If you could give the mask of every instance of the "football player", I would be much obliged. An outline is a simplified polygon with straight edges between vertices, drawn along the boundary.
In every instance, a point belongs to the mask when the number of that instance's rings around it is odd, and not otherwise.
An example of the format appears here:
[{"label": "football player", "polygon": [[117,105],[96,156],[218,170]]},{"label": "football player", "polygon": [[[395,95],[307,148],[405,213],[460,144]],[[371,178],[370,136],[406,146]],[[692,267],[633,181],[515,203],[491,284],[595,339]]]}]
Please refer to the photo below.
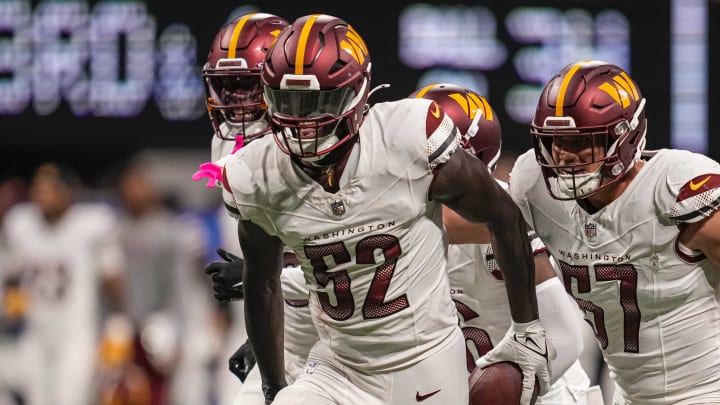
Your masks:
[{"label": "football player", "polygon": [[26,381],[33,388],[25,400],[30,404],[82,405],[90,403],[92,379],[96,358],[96,348],[101,305],[100,296],[113,297],[114,311],[121,307],[120,286],[125,266],[124,255],[117,237],[117,218],[112,208],[104,203],[76,201],[81,179],[71,170],[62,164],[44,163],[35,170],[30,185],[30,201],[13,206],[3,221],[8,251],[18,272],[24,293],[26,325],[18,343],[18,350],[26,348],[21,366],[15,369],[16,379]]},{"label": "football player", "polygon": [[[412,98],[367,106],[371,65],[367,46],[358,32],[343,20],[329,15],[315,14],[301,17],[284,30],[268,53],[261,75],[274,136],[257,139],[227,159],[222,175],[226,208],[240,219],[238,231],[245,261],[244,290],[247,332],[257,359],[267,403],[384,404],[410,404],[422,399],[428,404],[467,403],[468,395],[465,346],[449,293],[442,214],[443,202],[470,220],[489,223],[498,262],[504,269],[513,322],[510,333],[498,343],[498,359],[518,362],[524,373],[523,404],[528,404],[537,378],[542,395],[549,389],[548,346],[537,314],[532,253],[522,215],[504,190],[496,183],[483,163],[458,147],[460,139],[457,127],[435,102]],[[305,372],[287,389],[283,358],[283,301],[280,282],[283,245],[296,252],[311,288],[310,309],[320,339],[310,352]]]},{"label": "football player", "polygon": [[214,133],[211,143],[211,161],[203,164],[193,176],[196,181],[207,178],[207,188],[214,188],[218,183],[223,159],[253,140],[270,132],[266,107],[262,97],[262,87],[259,77],[266,52],[282,29],[288,25],[287,21],[275,15],[264,13],[249,13],[235,18],[220,29],[213,40],[202,74],[206,97],[206,105]]},{"label": "football player", "polygon": [[[284,19],[268,13],[251,13],[235,18],[221,28],[214,38],[203,72],[206,92],[206,102],[214,132],[212,143],[212,161],[202,165],[192,178],[197,181],[206,178],[208,187],[220,186],[220,168],[227,157],[252,141],[271,132],[265,105],[263,101],[260,73],[266,52],[281,30],[289,24]],[[309,292],[294,253],[286,251],[283,259],[282,286],[285,303],[285,318],[288,326],[285,330],[285,359],[288,382],[292,382],[303,369],[309,350],[319,337],[310,320],[308,301]],[[205,269],[212,279],[216,300],[223,302],[242,299],[242,258],[220,248],[218,252],[224,260],[211,263]],[[249,344],[245,343],[230,357],[229,368],[243,383],[233,403],[247,405],[264,403],[260,379]],[[233,233],[238,228],[235,220],[224,214],[222,221],[232,221]]]},{"label": "football player", "polygon": [[[491,243],[479,244],[463,244],[451,244],[448,248],[448,269],[452,299],[457,307],[460,324],[468,346],[467,353],[468,371],[472,371],[478,358],[490,351],[495,343],[501,340],[510,325],[510,313],[504,286],[504,279],[495,259]],[[558,356],[550,360],[553,383],[548,393],[538,398],[536,404],[602,404],[602,399],[598,386],[589,389],[589,379],[577,359],[582,349],[581,322],[576,309],[548,260],[545,245],[532,231],[530,237],[536,261],[536,273],[535,277],[540,319],[558,352]],[[501,153],[502,133],[499,119],[485,97],[465,87],[446,83],[439,83],[423,87],[409,96],[434,100],[455,123],[462,137],[461,146],[483,161],[490,170],[494,170]],[[449,223],[456,214],[445,208],[444,216]],[[498,180],[503,187],[507,188],[506,184]]]},{"label": "football player", "polygon": [[671,149],[643,152],[647,132],[646,101],[634,80],[620,67],[603,61],[583,60],[566,66],[548,82],[542,91],[531,127],[534,148],[518,158],[510,176],[510,193],[559,265],[565,288],[575,299],[594,331],[616,386],[614,404],[720,404],[720,330],[717,326],[720,313],[714,290],[720,261],[720,164],[700,154]]}]

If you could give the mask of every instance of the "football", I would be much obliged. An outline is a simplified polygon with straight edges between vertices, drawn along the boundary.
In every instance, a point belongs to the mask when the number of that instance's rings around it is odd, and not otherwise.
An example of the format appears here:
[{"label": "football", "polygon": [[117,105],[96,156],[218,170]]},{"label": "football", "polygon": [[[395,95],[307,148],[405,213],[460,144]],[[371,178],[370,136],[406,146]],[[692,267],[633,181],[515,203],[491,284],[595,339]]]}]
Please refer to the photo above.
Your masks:
[{"label": "football", "polygon": [[[514,363],[508,362],[499,362],[484,368],[475,368],[472,372],[469,378],[469,405],[519,405],[522,391],[522,373],[520,367]],[[535,403],[538,391],[538,385],[536,382],[533,397],[531,403]]]}]

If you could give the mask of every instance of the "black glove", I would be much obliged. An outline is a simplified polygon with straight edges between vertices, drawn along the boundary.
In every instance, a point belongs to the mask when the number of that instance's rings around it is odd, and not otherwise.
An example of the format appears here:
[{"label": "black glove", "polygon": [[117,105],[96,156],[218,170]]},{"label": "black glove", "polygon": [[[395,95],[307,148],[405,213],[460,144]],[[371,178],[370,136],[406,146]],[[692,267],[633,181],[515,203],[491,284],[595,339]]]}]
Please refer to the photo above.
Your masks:
[{"label": "black glove", "polygon": [[241,382],[245,382],[247,375],[256,363],[255,357],[249,342],[247,339],[229,359],[229,368],[232,373],[239,378]]},{"label": "black glove", "polygon": [[210,276],[213,283],[214,296],[216,300],[222,303],[234,300],[239,300],[243,298],[243,288],[242,275],[244,263],[242,259],[220,248],[215,251],[226,261],[215,261],[209,264],[205,268],[205,272]]}]

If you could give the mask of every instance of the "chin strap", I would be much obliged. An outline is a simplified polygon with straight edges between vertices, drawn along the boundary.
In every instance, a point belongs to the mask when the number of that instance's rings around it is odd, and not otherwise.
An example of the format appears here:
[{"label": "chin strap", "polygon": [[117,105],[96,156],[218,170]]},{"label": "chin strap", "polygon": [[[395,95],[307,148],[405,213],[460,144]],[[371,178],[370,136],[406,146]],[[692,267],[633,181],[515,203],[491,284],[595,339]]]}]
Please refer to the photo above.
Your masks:
[{"label": "chin strap", "polygon": [[388,83],[383,83],[385,84],[381,84],[375,87],[371,90],[370,90],[368,94],[368,98],[373,95],[376,91],[387,88],[391,87],[392,86]]}]

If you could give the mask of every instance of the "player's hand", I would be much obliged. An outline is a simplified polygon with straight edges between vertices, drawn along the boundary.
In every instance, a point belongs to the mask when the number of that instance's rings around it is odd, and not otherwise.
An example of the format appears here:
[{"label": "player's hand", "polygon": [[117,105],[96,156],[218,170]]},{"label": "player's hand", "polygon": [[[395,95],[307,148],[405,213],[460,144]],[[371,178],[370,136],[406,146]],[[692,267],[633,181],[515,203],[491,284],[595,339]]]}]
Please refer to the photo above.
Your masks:
[{"label": "player's hand", "polygon": [[222,303],[234,300],[239,300],[243,298],[243,286],[242,275],[244,264],[242,259],[228,252],[219,247],[216,251],[225,261],[215,261],[209,264],[205,267],[205,271],[211,278],[213,285],[215,299]]},{"label": "player's hand", "polygon": [[229,359],[229,368],[232,373],[239,378],[241,382],[245,382],[247,376],[256,363],[255,357],[249,342],[249,340],[246,340]]},{"label": "player's hand", "polygon": [[198,170],[192,176],[193,181],[199,181],[207,177],[206,188],[213,188],[220,184],[222,180],[222,168],[219,166],[211,162],[207,162],[200,165]]},{"label": "player's hand", "polygon": [[520,366],[523,374],[523,389],[521,399],[521,405],[530,405],[536,380],[539,385],[539,396],[544,395],[549,389],[551,376],[548,359],[555,356],[554,348],[547,344],[545,332],[538,319],[530,322],[520,324],[513,322],[510,328],[502,340],[490,351],[476,361],[476,366],[482,368],[494,363],[505,361],[513,362]]}]

